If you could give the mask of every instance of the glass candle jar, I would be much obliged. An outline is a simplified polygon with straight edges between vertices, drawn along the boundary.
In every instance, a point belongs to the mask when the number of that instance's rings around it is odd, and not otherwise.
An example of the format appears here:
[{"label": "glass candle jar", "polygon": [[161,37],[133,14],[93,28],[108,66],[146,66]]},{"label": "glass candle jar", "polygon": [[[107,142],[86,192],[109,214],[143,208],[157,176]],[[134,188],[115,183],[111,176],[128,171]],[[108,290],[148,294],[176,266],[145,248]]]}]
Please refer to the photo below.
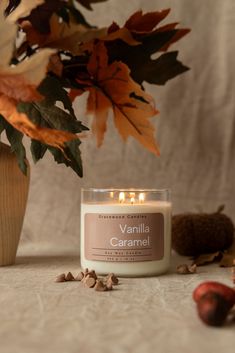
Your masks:
[{"label": "glass candle jar", "polygon": [[111,272],[115,273],[116,275],[130,277],[159,275],[167,271],[169,267],[171,248],[171,213],[172,207],[170,197],[170,193],[169,189],[159,190],[115,189],[82,189],[81,210],[81,266],[84,268],[94,269],[98,274],[107,274]]}]

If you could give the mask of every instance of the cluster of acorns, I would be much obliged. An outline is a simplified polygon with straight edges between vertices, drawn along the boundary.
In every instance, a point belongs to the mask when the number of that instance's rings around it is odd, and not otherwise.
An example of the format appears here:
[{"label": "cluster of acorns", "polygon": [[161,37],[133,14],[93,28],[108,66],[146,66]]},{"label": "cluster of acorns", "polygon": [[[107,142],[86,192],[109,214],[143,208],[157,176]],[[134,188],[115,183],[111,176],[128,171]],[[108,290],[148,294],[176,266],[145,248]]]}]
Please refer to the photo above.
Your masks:
[{"label": "cluster of acorns", "polygon": [[63,273],[56,278],[55,282],[59,283],[60,282],[74,281],[78,281],[82,282],[85,286],[89,288],[93,288],[97,291],[102,291],[100,292],[108,291],[112,290],[114,285],[118,285],[119,281],[115,274],[111,273],[110,273],[103,279],[99,278],[94,270],[85,269],[84,271],[79,272],[79,273],[75,278],[71,272],[69,272],[66,274]]}]

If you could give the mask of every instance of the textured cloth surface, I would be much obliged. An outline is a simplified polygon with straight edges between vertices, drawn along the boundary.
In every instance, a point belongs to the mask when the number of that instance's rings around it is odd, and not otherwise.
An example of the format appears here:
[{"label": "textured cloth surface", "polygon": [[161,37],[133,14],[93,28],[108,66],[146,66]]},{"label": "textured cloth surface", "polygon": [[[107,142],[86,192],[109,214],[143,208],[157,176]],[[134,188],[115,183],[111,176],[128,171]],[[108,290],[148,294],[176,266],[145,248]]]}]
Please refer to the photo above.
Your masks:
[{"label": "textured cloth surface", "polygon": [[234,325],[229,326],[219,329],[204,326],[198,318],[192,298],[192,291],[199,282],[207,279],[218,280],[231,284],[229,271],[212,265],[202,269],[198,275],[189,275],[185,276],[174,274],[175,266],[185,260],[173,256],[172,263],[172,270],[167,274],[156,278],[121,279],[120,284],[111,292],[96,292],[91,289],[84,288],[81,282],[54,283],[54,279],[59,274],[70,270],[75,274],[79,271],[79,259],[77,255],[66,250],[46,250],[34,251],[28,248],[20,249],[16,267],[0,268],[1,276],[1,316],[0,339],[2,353],[114,353],[150,353],[154,352],[165,353],[179,352],[184,353],[219,353],[224,352],[233,353],[235,344]]}]

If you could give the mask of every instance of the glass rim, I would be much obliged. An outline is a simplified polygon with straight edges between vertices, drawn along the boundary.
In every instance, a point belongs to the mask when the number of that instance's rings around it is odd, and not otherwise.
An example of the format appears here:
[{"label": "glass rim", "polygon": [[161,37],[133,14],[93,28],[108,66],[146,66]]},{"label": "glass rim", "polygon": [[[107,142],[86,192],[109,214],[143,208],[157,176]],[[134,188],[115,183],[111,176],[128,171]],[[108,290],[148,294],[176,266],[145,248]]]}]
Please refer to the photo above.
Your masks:
[{"label": "glass rim", "polygon": [[168,188],[159,189],[149,188],[81,188],[81,191],[84,192],[93,192],[97,193],[116,192],[137,192],[154,193],[170,193],[172,189]]}]

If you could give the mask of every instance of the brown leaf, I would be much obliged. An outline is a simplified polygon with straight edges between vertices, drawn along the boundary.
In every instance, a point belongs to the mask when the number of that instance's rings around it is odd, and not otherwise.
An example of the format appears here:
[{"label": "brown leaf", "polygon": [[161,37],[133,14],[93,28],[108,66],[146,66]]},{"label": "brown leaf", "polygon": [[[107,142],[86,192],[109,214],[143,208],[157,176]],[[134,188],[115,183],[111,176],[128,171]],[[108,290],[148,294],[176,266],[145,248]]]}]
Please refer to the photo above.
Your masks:
[{"label": "brown leaf", "polygon": [[50,58],[48,66],[48,71],[50,71],[54,73],[56,75],[60,77],[61,76],[62,76],[63,69],[63,65],[58,54],[55,54],[50,57]]},{"label": "brown leaf", "polygon": [[[159,33],[164,33],[164,32],[168,33],[172,32],[173,34],[169,40],[162,47],[159,51],[165,51],[174,43],[178,41],[188,33],[191,31],[188,28],[184,29],[176,29],[178,23],[171,23],[157,28],[158,24],[165,18],[166,18],[170,11],[170,9],[159,11],[143,14],[142,10],[138,11],[131,16],[127,21],[122,29],[125,28],[131,33],[134,39],[140,43],[144,38],[150,38],[151,36],[155,36]],[[114,31],[120,31],[120,27],[115,23],[109,27],[108,32],[116,33]]]},{"label": "brown leaf", "polygon": [[[141,44],[137,45],[128,45],[124,42],[119,40],[106,42],[106,46],[108,50],[109,62],[112,62],[116,60],[127,64],[131,71],[131,76],[137,83],[141,84],[145,81],[152,84],[164,85],[167,81],[188,70],[188,67],[184,66],[177,58],[178,52],[176,51],[168,53],[165,53],[155,59],[153,56],[160,52],[164,52],[168,50],[170,46],[190,32],[190,29],[181,28],[177,28],[178,23],[173,23],[159,27],[161,20],[167,16],[169,12],[169,9],[157,12],[143,14],[143,12],[139,11],[132,16],[130,18],[123,27],[129,30],[133,38]],[[115,32],[120,30],[120,28],[115,22],[108,28],[108,33],[114,34]]]},{"label": "brown leaf", "polygon": [[27,40],[30,45],[38,44],[41,47],[47,47],[59,49],[69,51],[75,55],[79,53],[80,49],[79,47],[81,43],[85,43],[91,40],[106,36],[107,32],[107,28],[95,29],[88,28],[84,25],[78,24],[71,16],[69,24],[65,22],[61,22],[59,17],[55,14],[53,14],[50,20],[50,34],[42,34],[35,29],[29,21],[24,21],[20,24],[22,28],[26,34]]},{"label": "brown leaf", "polygon": [[[18,19],[29,15],[33,9],[40,5],[44,3],[44,0],[29,0],[31,1],[25,0],[21,0],[18,6],[8,15],[7,20],[12,23],[16,23]],[[4,2],[3,0],[2,2]]]},{"label": "brown leaf", "polygon": [[217,252],[208,254],[204,254],[200,255],[194,259],[193,264],[196,264],[198,266],[202,266],[211,263],[215,262],[221,259],[222,255],[222,252],[220,251]]},{"label": "brown leaf", "polygon": [[109,31],[109,33],[105,36],[101,38],[102,40],[107,41],[111,41],[119,39],[132,46],[133,45],[138,45],[141,43],[135,39],[134,38],[128,28],[122,27],[124,28],[119,28],[114,31]]},{"label": "brown leaf", "polygon": [[0,114],[15,128],[28,136],[33,139],[38,140],[48,145],[56,147],[62,150],[64,147],[65,142],[70,141],[77,138],[76,135],[65,131],[61,131],[47,128],[43,128],[36,125],[30,121],[26,114],[18,112],[16,108],[17,102],[13,99],[6,96],[7,95],[0,94]]},{"label": "brown leaf", "polygon": [[175,27],[179,24],[177,23],[172,23],[170,24],[169,24],[159,28],[158,29],[156,32],[160,33],[163,32],[169,32],[175,30],[176,32],[172,37],[161,49],[161,51],[167,51],[171,45],[178,41],[190,32],[191,30],[187,28],[178,29]]},{"label": "brown leaf", "polygon": [[152,12],[144,14],[142,10],[138,11],[131,16],[126,22],[124,27],[128,28],[130,31],[140,33],[146,33],[150,32],[169,14],[170,10],[170,9],[160,11]]},{"label": "brown leaf", "polygon": [[185,275],[190,274],[196,274],[197,272],[197,266],[196,264],[190,265],[186,264],[182,264],[182,265],[177,266],[176,272],[179,274]]},{"label": "brown leaf", "polygon": [[[99,42],[95,47],[92,55],[88,64],[88,70],[90,77],[87,81],[87,87],[84,89],[90,92],[88,100],[88,112],[94,114],[93,126],[92,127],[97,139],[98,147],[102,144],[107,125],[108,112],[112,109],[114,114],[114,122],[120,134],[125,141],[130,135],[138,140],[142,145],[155,154],[159,156],[159,150],[154,138],[154,128],[148,120],[158,112],[154,107],[152,98],[142,90],[142,88],[131,79],[129,68],[124,64],[120,62],[113,62],[110,66],[108,63],[108,58],[106,49],[103,43]],[[76,92],[72,91],[73,98],[76,96]],[[82,93],[78,90],[77,95]]]},{"label": "brown leaf", "polygon": [[233,244],[228,250],[224,251],[223,256],[220,262],[220,266],[223,267],[232,267],[234,265],[235,255],[235,239]]},{"label": "brown leaf", "polygon": [[234,255],[228,254],[223,254],[222,260],[221,260],[219,265],[221,266],[219,267],[231,267],[233,266],[233,262],[235,259],[235,252]]}]

